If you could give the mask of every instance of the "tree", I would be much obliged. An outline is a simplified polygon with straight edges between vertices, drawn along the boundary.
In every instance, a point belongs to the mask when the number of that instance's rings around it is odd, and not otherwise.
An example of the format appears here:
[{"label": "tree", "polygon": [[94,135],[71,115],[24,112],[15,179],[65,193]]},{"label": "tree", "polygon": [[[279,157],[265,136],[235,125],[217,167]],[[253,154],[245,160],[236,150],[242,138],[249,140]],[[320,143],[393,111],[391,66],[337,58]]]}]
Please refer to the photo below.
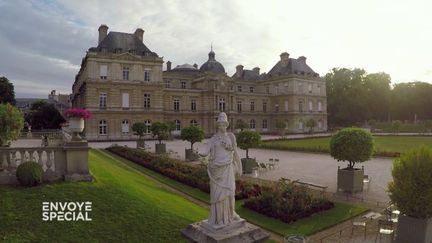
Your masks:
[{"label": "tree", "polygon": [[204,138],[204,131],[201,127],[197,126],[188,126],[190,127],[186,127],[181,130],[181,139],[184,140],[189,141],[191,144],[191,150],[193,150],[193,144],[197,142],[201,142]]},{"label": "tree", "polygon": [[58,110],[54,106],[53,104],[49,104],[45,102],[41,101],[33,104],[31,108],[31,112],[26,115],[26,121],[31,125],[33,129],[59,129],[61,124],[65,122],[65,120]]},{"label": "tree", "polygon": [[312,133],[313,133],[313,131],[314,127],[318,124],[317,123],[313,118],[310,118],[310,119],[306,121],[306,127],[310,128],[309,129],[309,132]]},{"label": "tree", "polygon": [[399,133],[400,127],[402,123],[400,122],[402,121],[396,120],[392,122],[392,129],[394,133]]},{"label": "tree", "polygon": [[280,136],[284,136],[286,128],[286,126],[285,122],[278,120],[277,119],[275,126],[280,135]]},{"label": "tree", "polygon": [[249,159],[249,149],[253,147],[255,147],[259,145],[261,141],[261,136],[258,132],[249,130],[246,130],[239,132],[236,136],[238,146],[242,149],[246,150],[246,158]]},{"label": "tree", "polygon": [[374,147],[372,135],[368,132],[362,129],[358,128],[347,128],[340,130],[331,137],[330,144],[330,152],[332,157],[339,161],[349,161],[348,169],[353,170],[356,162],[363,162],[368,160],[371,158],[373,151],[373,147]]},{"label": "tree", "polygon": [[24,124],[24,120],[17,108],[8,103],[4,104],[0,104],[0,147],[9,145],[11,141],[18,139],[20,133],[23,128]]},{"label": "tree", "polygon": [[39,110],[42,107],[48,104],[45,100],[38,100],[34,102],[33,102],[30,108],[30,110],[35,111]]},{"label": "tree", "polygon": [[166,140],[168,138],[169,134],[169,127],[166,123],[162,122],[155,122],[151,125],[150,129],[153,135],[153,137],[157,137],[157,139],[159,142],[159,144],[162,144],[162,140]]},{"label": "tree", "polygon": [[164,123],[166,123],[168,131],[169,137],[171,140],[172,138],[172,134],[171,132],[176,129],[176,123],[173,121],[167,121]]},{"label": "tree", "polygon": [[147,125],[145,123],[139,122],[138,123],[134,123],[132,126],[132,131],[136,133],[136,135],[140,136],[139,137],[139,140],[142,140],[142,138],[145,134],[147,131]]},{"label": "tree", "polygon": [[246,129],[247,127],[248,129],[248,124],[242,120],[238,120],[235,127],[236,129],[240,129],[240,131],[242,131]]},{"label": "tree", "polygon": [[370,127],[371,132],[374,132],[377,122],[375,121],[377,120],[371,119],[368,121],[368,124]]},{"label": "tree", "polygon": [[0,103],[9,103],[13,105],[15,105],[16,104],[14,88],[13,84],[5,77],[0,77]]}]

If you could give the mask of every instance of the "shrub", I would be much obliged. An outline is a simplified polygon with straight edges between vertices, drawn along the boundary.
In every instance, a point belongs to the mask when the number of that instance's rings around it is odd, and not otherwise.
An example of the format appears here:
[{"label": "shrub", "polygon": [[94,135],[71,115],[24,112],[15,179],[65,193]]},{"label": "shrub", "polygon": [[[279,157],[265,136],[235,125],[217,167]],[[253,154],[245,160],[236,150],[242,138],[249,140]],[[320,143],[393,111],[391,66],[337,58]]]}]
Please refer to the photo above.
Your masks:
[{"label": "shrub", "polygon": [[17,178],[21,185],[30,187],[35,186],[42,183],[42,179],[43,171],[42,166],[36,162],[30,161],[29,162],[25,162],[19,165],[17,169],[16,174]]},{"label": "shrub", "polygon": [[162,140],[164,140],[168,139],[170,131],[170,125],[166,123],[162,122],[155,122],[151,125],[150,129],[153,135],[153,137],[157,137],[157,139],[159,142],[160,145],[162,142]]},{"label": "shrub", "polygon": [[24,124],[24,119],[20,114],[17,108],[8,103],[4,104],[0,104],[0,147],[9,145],[11,141],[18,139],[20,132],[23,128]]},{"label": "shrub", "polygon": [[246,150],[246,158],[249,158],[249,154],[248,151],[250,148],[259,146],[259,145],[261,141],[261,137],[259,133],[255,131],[248,130],[244,130],[240,132],[239,132],[236,136],[237,143],[240,148]]},{"label": "shrub", "polygon": [[312,133],[313,133],[313,130],[315,126],[316,128],[317,122],[312,118],[310,118],[310,119],[306,121],[306,127],[310,128],[309,129],[309,132]]},{"label": "shrub", "polygon": [[432,149],[425,146],[419,147],[421,148],[410,150],[401,154],[400,158],[395,160],[392,171],[393,180],[389,185],[389,195],[391,200],[399,209],[405,215],[417,218],[428,218],[432,217]]},{"label": "shrub", "polygon": [[147,125],[145,123],[139,122],[138,123],[134,123],[132,126],[132,131],[136,133],[135,134],[139,136],[139,140],[141,140],[143,136],[144,136],[147,131],[148,133],[147,129]]},{"label": "shrub", "polygon": [[356,162],[363,162],[368,160],[371,158],[373,151],[373,140],[372,135],[368,132],[362,129],[358,128],[346,128],[339,131],[333,135],[330,141],[330,152],[332,157],[339,161],[349,161],[348,169],[353,169]]},{"label": "shrub", "polygon": [[189,141],[191,144],[191,150],[193,150],[193,144],[197,142],[201,142],[204,138],[204,131],[201,127],[197,126],[188,126],[190,127],[186,127],[181,130],[181,139],[184,140]]}]

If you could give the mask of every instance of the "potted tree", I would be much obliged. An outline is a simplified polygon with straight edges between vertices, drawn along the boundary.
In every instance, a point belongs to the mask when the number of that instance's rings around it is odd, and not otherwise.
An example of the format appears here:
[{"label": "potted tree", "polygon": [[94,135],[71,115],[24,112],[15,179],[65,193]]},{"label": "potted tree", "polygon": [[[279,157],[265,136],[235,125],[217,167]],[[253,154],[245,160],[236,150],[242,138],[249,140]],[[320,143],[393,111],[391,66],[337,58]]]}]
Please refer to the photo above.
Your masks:
[{"label": "potted tree", "polygon": [[198,154],[193,151],[193,144],[197,142],[201,142],[204,138],[204,132],[202,128],[198,126],[188,126],[190,127],[186,127],[181,130],[181,139],[184,140],[188,141],[192,144],[191,145],[190,149],[185,149],[185,158],[188,160],[193,161],[198,159],[199,158]]},{"label": "potted tree", "polygon": [[167,139],[169,135],[169,128],[167,124],[163,122],[156,122],[151,125],[150,129],[153,135],[153,137],[157,137],[157,139],[159,142],[159,144],[155,144],[155,152],[160,154],[161,153],[165,153],[166,151],[166,144],[163,144],[162,141]]},{"label": "potted tree", "polygon": [[91,113],[88,111],[82,108],[69,108],[65,113],[66,117],[70,118],[69,119],[69,130],[73,133],[72,138],[72,140],[81,140],[81,138],[79,135],[84,129],[84,120],[87,120],[91,118]]},{"label": "potted tree", "polygon": [[255,147],[259,145],[261,141],[261,137],[259,133],[255,131],[247,130],[243,130],[236,135],[237,143],[240,148],[246,150],[246,158],[241,159],[242,163],[243,173],[252,173],[252,168],[256,167],[258,163],[254,160],[256,159],[249,158],[249,149],[253,147]]},{"label": "potted tree", "polygon": [[145,146],[145,141],[143,138],[143,137],[147,132],[147,126],[145,123],[139,122],[138,123],[134,123],[132,126],[132,131],[136,133],[135,134],[139,136],[138,140],[137,141],[137,148],[144,148]]},{"label": "potted tree", "polygon": [[422,145],[422,147],[405,152],[394,162],[392,171],[393,181],[389,183],[389,195],[391,200],[396,206],[400,212],[397,229],[396,243],[414,242],[423,243],[427,243],[432,242],[432,153],[432,149]]},{"label": "potted tree", "polygon": [[4,104],[0,104],[0,147],[6,147],[10,146],[11,141],[18,139],[20,133],[24,126],[24,120],[16,107],[8,103]]},{"label": "potted tree", "polygon": [[364,162],[371,158],[373,151],[373,139],[371,133],[359,128],[346,128],[339,131],[333,135],[330,141],[330,148],[331,156],[338,161],[348,161],[349,163],[346,168],[340,169],[338,166],[337,183],[337,190],[341,189],[346,192],[357,192],[363,190],[363,184],[364,170],[354,167],[356,163]]},{"label": "potted tree", "polygon": [[285,122],[277,120],[275,126],[277,130],[277,131],[281,137],[282,138],[284,138],[286,127],[286,126]]},{"label": "potted tree", "polygon": [[309,129],[309,133],[312,134],[313,134],[314,130],[314,126],[315,127],[317,123],[316,122],[313,118],[310,118],[310,119],[306,121],[306,127],[310,128]]},{"label": "potted tree", "polygon": [[242,120],[238,120],[236,124],[235,129],[240,132],[244,130],[248,127],[248,124]]}]

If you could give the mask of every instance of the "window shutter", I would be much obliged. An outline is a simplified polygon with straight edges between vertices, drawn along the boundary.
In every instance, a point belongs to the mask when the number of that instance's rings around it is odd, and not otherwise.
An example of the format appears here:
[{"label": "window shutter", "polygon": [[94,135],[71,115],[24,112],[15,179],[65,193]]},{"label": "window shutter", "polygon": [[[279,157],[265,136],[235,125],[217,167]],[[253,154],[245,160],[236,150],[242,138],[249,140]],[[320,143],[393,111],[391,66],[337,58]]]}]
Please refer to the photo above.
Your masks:
[{"label": "window shutter", "polygon": [[107,73],[107,65],[100,65],[100,76],[108,76]]},{"label": "window shutter", "polygon": [[129,93],[122,93],[122,107],[125,108],[129,108]]}]

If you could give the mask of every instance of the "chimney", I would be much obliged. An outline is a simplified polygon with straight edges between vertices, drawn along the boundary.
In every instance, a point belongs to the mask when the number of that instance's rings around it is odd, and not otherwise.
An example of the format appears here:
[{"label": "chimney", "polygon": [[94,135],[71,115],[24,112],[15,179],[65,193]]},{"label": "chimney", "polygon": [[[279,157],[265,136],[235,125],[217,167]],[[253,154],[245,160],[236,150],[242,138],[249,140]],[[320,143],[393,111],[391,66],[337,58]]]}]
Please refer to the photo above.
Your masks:
[{"label": "chimney", "polygon": [[170,71],[171,69],[171,64],[173,64],[169,61],[168,60],[166,64],[167,66],[167,71]]},{"label": "chimney", "polygon": [[241,77],[243,73],[243,70],[244,66],[242,65],[237,65],[236,68],[236,74],[235,72],[236,77]]},{"label": "chimney", "polygon": [[280,54],[281,61],[282,67],[286,67],[288,66],[289,58],[289,54],[286,52],[284,52]]},{"label": "chimney", "polygon": [[194,62],[193,67],[196,69],[198,69],[198,65],[195,63]]},{"label": "chimney", "polygon": [[251,70],[258,76],[260,73],[260,68],[258,67],[256,67]]},{"label": "chimney", "polygon": [[304,56],[300,56],[300,58],[299,56],[297,60],[302,61],[300,62],[306,63],[306,57]]},{"label": "chimney", "polygon": [[107,36],[108,30],[108,26],[104,24],[102,24],[98,29],[99,35],[98,44],[102,42],[103,39]]},{"label": "chimney", "polygon": [[144,30],[140,28],[137,28],[135,32],[134,33],[134,34],[142,43],[143,39]]}]

